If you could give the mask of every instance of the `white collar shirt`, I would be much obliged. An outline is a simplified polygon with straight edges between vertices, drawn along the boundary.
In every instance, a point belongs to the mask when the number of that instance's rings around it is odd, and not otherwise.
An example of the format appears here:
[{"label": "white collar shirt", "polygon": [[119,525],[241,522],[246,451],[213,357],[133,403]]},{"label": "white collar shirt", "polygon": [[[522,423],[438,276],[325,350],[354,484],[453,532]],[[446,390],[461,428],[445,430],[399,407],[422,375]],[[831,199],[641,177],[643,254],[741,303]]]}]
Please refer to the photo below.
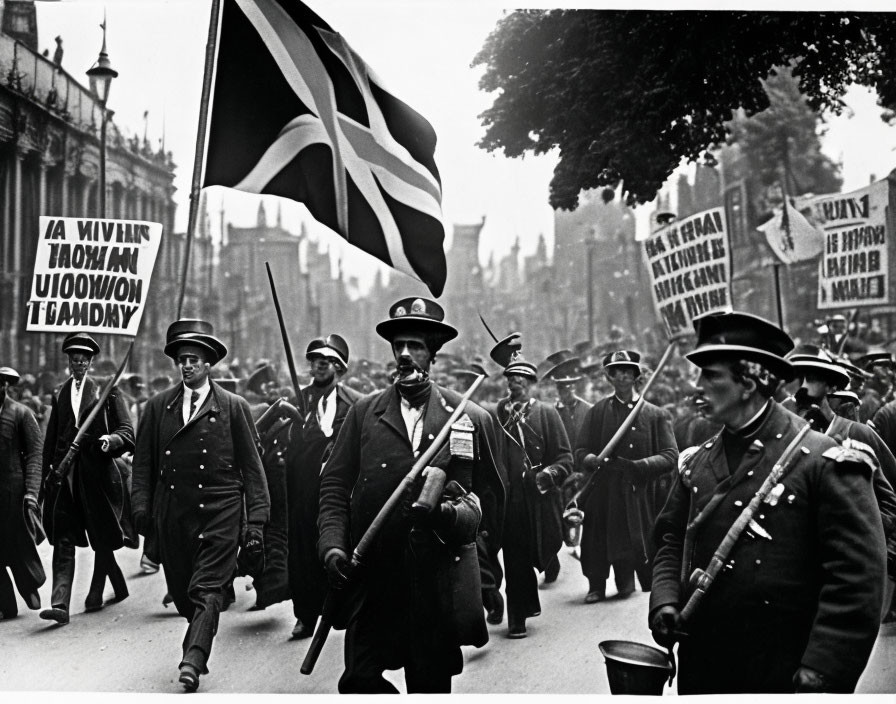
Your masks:
[{"label": "white collar shirt", "polygon": [[417,453],[422,437],[423,425],[422,421],[423,417],[424,407],[414,408],[401,396],[401,411],[411,445],[414,452]]},{"label": "white collar shirt", "polygon": [[317,409],[317,418],[319,426],[324,435],[329,438],[333,433],[333,425],[335,420],[337,404],[336,392],[338,388],[334,385],[331,391],[320,398]]},{"label": "white collar shirt", "polygon": [[182,412],[184,425],[191,419],[190,411],[192,394],[194,390],[199,393],[199,397],[196,403],[194,414],[202,407],[210,391],[210,383],[206,380],[205,384],[201,387],[197,389],[192,389],[184,384],[184,391],[182,403]]},{"label": "white collar shirt", "polygon": [[79,384],[73,376],[70,393],[71,402],[75,420],[76,427],[78,427],[79,416],[86,376],[84,376]]}]

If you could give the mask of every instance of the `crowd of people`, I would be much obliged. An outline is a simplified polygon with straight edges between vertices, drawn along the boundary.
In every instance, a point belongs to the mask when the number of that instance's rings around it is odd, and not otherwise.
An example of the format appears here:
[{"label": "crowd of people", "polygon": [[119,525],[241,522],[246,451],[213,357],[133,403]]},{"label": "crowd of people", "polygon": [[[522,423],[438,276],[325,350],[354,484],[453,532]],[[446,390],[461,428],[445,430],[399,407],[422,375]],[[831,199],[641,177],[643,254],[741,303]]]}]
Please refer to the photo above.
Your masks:
[{"label": "crowd of people", "polygon": [[[465,359],[440,350],[458,335],[439,304],[424,297],[396,301],[376,330],[393,348],[388,364],[350,357],[350,330],[311,340],[304,351],[307,364],[295,378],[269,360],[227,364],[228,349],[207,321],[173,321],[161,346],[174,365],[148,378],[126,373],[112,386],[115,368],[89,333],[73,331],[62,342],[68,374],[21,374],[11,366],[0,367],[0,522],[0,620],[18,615],[18,598],[52,624],[70,623],[76,547],[91,547],[95,559],[84,611],[104,609],[107,580],[117,602],[130,595],[114,552],[140,548],[145,572],[164,571],[168,602],[189,622],[177,675],[185,691],[196,691],[207,667],[221,612],[232,603],[235,576],[251,575],[258,609],[291,600],[295,619],[290,636],[299,641],[329,627],[345,628],[345,670],[336,687],[340,693],[396,692],[382,672],[403,667],[408,692],[450,692],[452,678],[464,670],[461,646],[487,643],[489,624],[507,623],[507,638],[526,638],[526,620],[542,616],[538,584],[559,579],[561,546],[576,549],[588,587],[582,598],[587,605],[629,597],[637,586],[651,595],[647,621],[659,646],[680,649],[679,693],[853,692],[882,622],[896,619],[892,604],[896,562],[896,410],[893,354],[849,335],[840,315],[803,342],[763,319],[739,312],[704,316],[669,356],[658,343],[637,350],[634,337],[615,328],[601,344],[579,343],[533,362],[519,333],[512,333],[478,356]],[[38,590],[48,578],[36,547],[45,539],[53,546],[50,602],[43,610]]]}]

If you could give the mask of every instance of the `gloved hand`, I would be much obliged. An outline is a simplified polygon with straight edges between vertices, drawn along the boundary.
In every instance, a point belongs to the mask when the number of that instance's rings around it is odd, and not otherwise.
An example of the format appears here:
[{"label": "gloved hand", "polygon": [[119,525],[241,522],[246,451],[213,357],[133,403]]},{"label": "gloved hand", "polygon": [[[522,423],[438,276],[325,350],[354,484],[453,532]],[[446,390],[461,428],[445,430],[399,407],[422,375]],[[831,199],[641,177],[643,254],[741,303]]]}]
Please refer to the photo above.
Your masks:
[{"label": "gloved hand", "polygon": [[351,568],[351,564],[346,555],[342,550],[334,549],[327,555],[325,566],[330,587],[335,590],[341,590],[347,585],[349,578]]},{"label": "gloved hand", "polygon": [[124,442],[118,434],[107,434],[99,437],[97,441],[100,445],[101,452],[114,455],[123,447]]},{"label": "gloved hand", "polygon": [[26,524],[31,534],[39,544],[43,539],[43,533],[40,507],[36,496],[26,492],[23,502]]},{"label": "gloved hand", "polygon": [[555,486],[553,472],[549,469],[545,469],[538,472],[535,477],[535,481],[538,491],[542,494],[546,493]]},{"label": "gloved hand", "polygon": [[263,533],[263,527],[255,525],[249,525],[246,534],[243,545],[238,556],[238,567],[241,574],[256,577],[260,576],[263,572],[265,567],[265,559]]},{"label": "gloved hand", "polygon": [[582,461],[582,465],[583,469],[587,472],[593,472],[599,469],[600,465],[597,455],[590,453],[584,457]]},{"label": "gloved hand", "polygon": [[651,620],[650,626],[654,640],[661,646],[667,648],[673,646],[677,639],[676,631],[680,628],[680,613],[677,607],[670,605],[666,605],[659,608],[653,616]]},{"label": "gloved hand", "polygon": [[795,693],[820,693],[826,691],[826,683],[823,675],[812,669],[804,666],[800,666],[793,677],[794,689]]}]

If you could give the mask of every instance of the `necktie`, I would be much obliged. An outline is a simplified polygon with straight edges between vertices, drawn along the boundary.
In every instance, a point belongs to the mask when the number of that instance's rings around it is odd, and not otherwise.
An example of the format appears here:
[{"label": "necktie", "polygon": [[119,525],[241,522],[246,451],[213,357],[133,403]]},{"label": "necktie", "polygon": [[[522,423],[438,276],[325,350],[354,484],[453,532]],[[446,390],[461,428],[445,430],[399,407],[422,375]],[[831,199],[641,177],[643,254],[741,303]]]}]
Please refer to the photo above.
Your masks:
[{"label": "necktie", "polygon": [[191,395],[190,407],[189,418],[192,418],[195,413],[197,404],[199,397],[199,391],[193,391]]},{"label": "necktie", "polygon": [[75,380],[75,384],[76,392],[80,393],[81,386],[82,380]]}]

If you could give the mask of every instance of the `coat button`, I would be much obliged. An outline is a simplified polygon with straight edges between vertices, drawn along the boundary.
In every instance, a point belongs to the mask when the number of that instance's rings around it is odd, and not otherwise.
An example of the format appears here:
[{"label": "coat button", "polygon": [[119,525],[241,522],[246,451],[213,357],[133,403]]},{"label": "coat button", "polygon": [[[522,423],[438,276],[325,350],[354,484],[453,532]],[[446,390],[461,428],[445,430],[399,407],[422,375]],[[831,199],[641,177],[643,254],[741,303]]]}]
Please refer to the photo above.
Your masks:
[{"label": "coat button", "polygon": [[775,435],[777,439],[781,439],[783,436],[782,432]]},{"label": "coat button", "polygon": [[734,505],[738,507],[742,507],[743,506],[743,502],[739,500],[734,501]]},{"label": "coat button", "polygon": [[170,485],[170,489],[172,490],[174,489],[174,485]]},{"label": "coat button", "polygon": [[199,506],[199,508],[204,508],[204,504],[200,503]]},{"label": "coat button", "polygon": [[166,456],[170,456],[171,455],[171,451],[170,450],[166,450],[165,453]]},{"label": "coat button", "polygon": [[761,564],[761,560],[759,559],[758,558],[755,562],[755,564],[759,565]]},{"label": "coat button", "polygon": [[387,467],[387,463],[382,463],[381,466],[382,468],[386,468]]},{"label": "coat button", "polygon": [[204,465],[200,464],[199,467],[200,469],[204,469],[205,468]]},{"label": "coat button", "polygon": [[630,443],[629,448],[630,446],[630,449],[634,447],[634,445]]},{"label": "coat button", "polygon": [[209,422],[213,423],[217,421],[216,420],[214,417],[210,417]]},{"label": "coat button", "polygon": [[635,431],[633,430],[636,430],[636,426],[633,426],[632,425],[631,430]]},{"label": "coat button", "polygon": [[202,451],[203,454],[206,454],[207,452],[207,450],[203,448]]},{"label": "coat button", "polygon": [[198,484],[198,488],[201,489],[203,488],[203,485],[202,484]]},{"label": "coat button", "polygon": [[199,539],[204,539],[204,534],[200,533],[198,536]]},{"label": "coat button", "polygon": [[697,493],[698,492],[698,488],[697,487],[693,487],[693,493]]}]

